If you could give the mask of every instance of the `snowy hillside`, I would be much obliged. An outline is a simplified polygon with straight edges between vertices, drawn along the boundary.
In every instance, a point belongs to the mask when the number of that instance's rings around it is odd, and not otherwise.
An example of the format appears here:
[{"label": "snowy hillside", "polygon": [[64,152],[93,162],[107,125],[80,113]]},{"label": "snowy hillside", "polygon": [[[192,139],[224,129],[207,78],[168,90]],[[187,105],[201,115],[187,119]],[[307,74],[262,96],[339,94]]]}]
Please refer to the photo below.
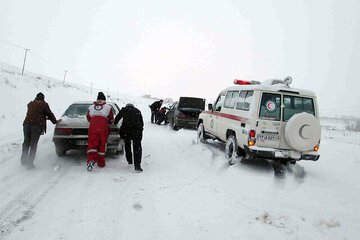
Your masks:
[{"label": "snowy hillside", "polygon": [[[22,132],[22,123],[26,113],[27,103],[34,99],[36,94],[42,91],[45,95],[45,99],[49,104],[52,110],[57,117],[59,118],[72,101],[95,100],[98,91],[107,92],[103,89],[94,89],[92,94],[90,87],[88,87],[72,84],[67,84],[63,85],[62,81],[37,74],[28,73],[22,77],[20,69],[8,65],[0,62],[0,84],[2,97],[8,104],[4,104],[0,116],[0,127],[3,128],[2,135],[8,137],[13,137]],[[118,100],[114,98],[109,99],[113,101],[117,100],[119,103],[124,105],[127,101],[134,102],[134,98],[122,94]]]},{"label": "snowy hillside", "polygon": [[34,170],[27,170],[20,165],[20,153],[22,141],[22,124],[26,111],[26,105],[41,90],[58,119],[72,101],[93,100],[97,94],[86,87],[65,85],[60,81],[35,74],[22,76],[17,68],[0,64],[0,93],[3,99],[0,121],[0,239],[64,239],[97,239],[151,239],[155,240],[184,239],[285,239],[357,239],[360,235],[360,142],[345,143],[346,137],[336,139],[322,138],[320,150],[321,157],[318,162],[301,162],[293,166],[283,166],[277,163],[260,160],[245,161],[230,167],[224,157],[224,145],[215,141],[205,144],[197,143],[195,131],[186,130],[173,131],[168,127],[151,124],[148,105],[153,101],[137,97],[120,96],[119,107],[131,101],[142,111],[145,122],[143,145],[143,173],[137,175],[127,163],[124,156],[107,156],[107,166],[103,169],[96,168],[93,172],[86,172],[84,152],[72,151],[62,160],[56,157],[52,140],[53,126],[48,122],[48,134],[41,136]]}]

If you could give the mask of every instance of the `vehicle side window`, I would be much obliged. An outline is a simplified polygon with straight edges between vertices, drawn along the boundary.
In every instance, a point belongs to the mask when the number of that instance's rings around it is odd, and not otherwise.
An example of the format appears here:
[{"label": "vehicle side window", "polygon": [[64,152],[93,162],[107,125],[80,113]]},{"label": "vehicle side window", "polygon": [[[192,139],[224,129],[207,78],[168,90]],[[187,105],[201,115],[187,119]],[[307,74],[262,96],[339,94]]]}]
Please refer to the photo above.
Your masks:
[{"label": "vehicle side window", "polygon": [[251,108],[250,107],[252,101],[253,95],[253,91],[247,91],[247,93],[244,103],[244,109],[242,109],[247,111]]},{"label": "vehicle side window", "polygon": [[249,111],[251,103],[253,94],[253,91],[241,91],[240,94],[240,98],[239,96],[238,101],[236,105],[236,109],[241,110]]},{"label": "vehicle side window", "polygon": [[246,95],[247,91],[241,91],[237,102],[236,105],[236,109],[243,109],[244,103],[244,102]]},{"label": "vehicle side window", "polygon": [[225,94],[220,94],[216,101],[214,105],[215,105],[214,111],[221,111],[222,106],[224,102],[225,96]]},{"label": "vehicle side window", "polygon": [[279,94],[267,93],[263,93],[261,102],[260,107],[260,119],[271,120],[276,121],[280,121],[280,117],[281,111],[280,112],[281,106],[281,95]]},{"label": "vehicle side window", "polygon": [[229,91],[226,95],[224,102],[224,107],[227,108],[234,108],[237,98],[238,100],[239,92],[237,91]]}]

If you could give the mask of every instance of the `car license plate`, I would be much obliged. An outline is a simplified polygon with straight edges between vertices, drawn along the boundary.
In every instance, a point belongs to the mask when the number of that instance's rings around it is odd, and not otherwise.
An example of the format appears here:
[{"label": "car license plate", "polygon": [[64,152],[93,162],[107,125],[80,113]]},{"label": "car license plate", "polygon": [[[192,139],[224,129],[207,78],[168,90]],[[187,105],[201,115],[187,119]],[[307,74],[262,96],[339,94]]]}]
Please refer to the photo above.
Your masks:
[{"label": "car license plate", "polygon": [[76,141],[77,145],[88,145],[88,141],[86,140],[78,140]]},{"label": "car license plate", "polygon": [[276,135],[270,134],[272,135],[264,134],[257,134],[256,139],[260,141],[279,141],[279,139],[280,139],[278,135]]}]

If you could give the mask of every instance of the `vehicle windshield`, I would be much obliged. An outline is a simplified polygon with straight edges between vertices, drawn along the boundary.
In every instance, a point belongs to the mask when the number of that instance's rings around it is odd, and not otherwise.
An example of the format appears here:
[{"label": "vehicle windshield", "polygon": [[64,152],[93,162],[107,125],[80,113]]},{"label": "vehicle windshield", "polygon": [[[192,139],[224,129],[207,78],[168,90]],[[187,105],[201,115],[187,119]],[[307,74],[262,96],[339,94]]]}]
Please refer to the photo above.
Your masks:
[{"label": "vehicle windshield", "polygon": [[305,112],[311,114],[315,116],[314,106],[312,98],[308,98],[295,96],[284,95],[283,97],[284,109],[283,117],[283,121],[287,121],[294,115],[298,113]]},{"label": "vehicle windshield", "polygon": [[205,99],[199,98],[181,97],[180,96],[179,104],[178,108],[191,108],[203,110],[205,109]]},{"label": "vehicle windshield", "polygon": [[91,104],[73,104],[69,106],[69,107],[64,114],[66,116],[70,118],[74,118],[83,117],[87,115],[88,109]]}]

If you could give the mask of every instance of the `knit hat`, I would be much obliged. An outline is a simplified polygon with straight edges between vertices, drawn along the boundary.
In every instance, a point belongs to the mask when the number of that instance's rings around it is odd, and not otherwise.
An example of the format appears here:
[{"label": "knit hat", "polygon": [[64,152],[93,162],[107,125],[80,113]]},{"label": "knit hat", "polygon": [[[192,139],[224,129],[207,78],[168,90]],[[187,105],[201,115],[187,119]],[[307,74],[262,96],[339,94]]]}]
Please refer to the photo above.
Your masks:
[{"label": "knit hat", "polygon": [[128,103],[127,102],[126,107],[134,107],[134,104],[130,103]]},{"label": "knit hat", "polygon": [[103,92],[99,92],[97,98],[97,100],[102,100],[106,101],[106,98]]},{"label": "knit hat", "polygon": [[36,95],[36,98],[34,99],[42,100],[46,99],[45,98],[44,94],[40,92]]}]

